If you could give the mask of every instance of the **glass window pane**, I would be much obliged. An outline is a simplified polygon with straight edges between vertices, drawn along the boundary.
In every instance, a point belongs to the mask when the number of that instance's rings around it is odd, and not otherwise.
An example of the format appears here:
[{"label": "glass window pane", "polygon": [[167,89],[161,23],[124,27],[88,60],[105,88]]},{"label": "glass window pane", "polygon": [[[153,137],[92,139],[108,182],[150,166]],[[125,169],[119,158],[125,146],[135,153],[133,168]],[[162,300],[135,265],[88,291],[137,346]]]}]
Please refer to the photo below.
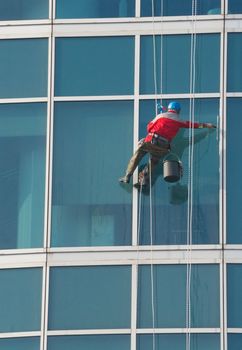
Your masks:
[{"label": "glass window pane", "polygon": [[131,17],[135,16],[135,0],[82,0],[57,0],[56,7],[56,18],[105,18],[112,17]]},{"label": "glass window pane", "polygon": [[242,2],[239,0],[228,0],[228,13],[231,14],[238,14],[242,13]]},{"label": "glass window pane", "polygon": [[41,310],[42,274],[42,268],[29,268],[23,269],[17,268],[19,269],[0,269],[0,307],[1,311],[0,326],[0,332],[40,331]]},{"label": "glass window pane", "polygon": [[[185,327],[186,323],[186,291],[187,269],[187,265],[154,265],[153,268],[154,291],[155,327],[160,328],[174,328]],[[219,266],[215,265],[192,265],[191,282],[191,323],[192,327],[202,328],[219,327],[219,272]],[[152,328],[152,304],[151,283],[152,271],[151,266],[146,265],[139,268],[138,301],[138,327],[143,328]]]},{"label": "glass window pane", "polygon": [[48,0],[6,0],[0,0],[0,20],[24,20],[43,19],[48,18],[49,6]]},{"label": "glass window pane", "polygon": [[131,280],[131,270],[130,266],[95,266],[93,267],[61,267],[51,268],[50,275],[49,310],[49,329],[86,329],[123,328],[130,328]]},{"label": "glass window pane", "polygon": [[228,334],[228,350],[241,350],[242,338],[242,334]]},{"label": "glass window pane", "polygon": [[226,150],[227,148],[226,156],[227,170],[226,168],[227,177],[226,175],[227,183],[226,195],[227,207],[227,243],[232,244],[242,244],[242,238],[241,234],[242,230],[241,214],[242,210],[242,188],[237,184],[240,184],[241,180],[242,165],[240,160],[242,151],[241,137],[242,131],[242,120],[239,113],[236,111],[240,111],[242,107],[242,98],[229,98],[227,101],[227,129]]},{"label": "glass window pane", "polygon": [[40,348],[40,339],[36,337],[32,337],[24,338],[20,338],[0,339],[0,348],[6,350],[39,350]]},{"label": "glass window pane", "polygon": [[133,102],[125,101],[93,102],[56,103],[55,108],[54,135],[53,192],[52,201],[52,246],[92,246],[129,245],[131,241],[131,214],[132,186],[122,186],[118,183],[118,179],[124,171],[127,158],[132,151],[133,125]]},{"label": "glass window pane", "polygon": [[230,92],[241,92],[242,90],[242,78],[241,80],[242,72],[242,67],[241,63],[242,59],[242,33],[229,33],[228,36],[228,45],[227,72],[227,90]]},{"label": "glass window pane", "polygon": [[83,349],[88,350],[130,350],[130,336],[128,335],[87,335],[83,336],[53,336],[48,338],[48,350],[79,350]]},{"label": "glass window pane", "polygon": [[[162,0],[164,1],[158,0],[154,0],[154,16],[162,16],[160,15],[168,16],[177,16],[192,15],[192,0]],[[199,15],[216,14],[220,14],[221,12],[220,4],[221,0],[197,0],[197,8],[196,13]],[[141,16],[152,16],[152,0],[141,0]]]},{"label": "glass window pane", "polygon": [[[179,350],[186,350],[186,336],[182,334],[163,334],[161,335],[155,335],[155,349],[160,350],[166,349]],[[219,334],[191,334],[190,347],[191,350],[220,350],[220,338]],[[153,343],[153,335],[139,335],[137,341],[138,345],[137,350],[143,350],[152,349]]]},{"label": "glass window pane", "polygon": [[[217,132],[213,129],[194,129],[194,150],[193,173],[193,203],[192,207],[193,223],[193,244],[211,244],[218,243],[219,237],[219,143],[216,136]],[[169,183],[164,181],[163,176],[163,160],[161,159],[153,174],[154,180],[154,184],[152,194],[154,202],[153,210],[156,214],[153,218],[153,244],[186,244],[187,240],[187,223],[189,168],[189,129],[181,129],[172,142],[171,151],[181,159],[183,166],[183,176],[179,183]],[[201,122],[210,122],[216,125],[219,112],[219,99],[197,99],[195,102],[195,120]],[[139,242],[145,245],[150,243],[150,202],[149,195],[142,195],[141,209],[142,213],[139,237]],[[146,135],[146,126],[149,120],[153,119],[152,113],[155,114],[155,101],[151,100],[146,100],[140,102],[140,139]],[[181,120],[189,120],[189,100],[178,100],[181,104]],[[148,160],[146,157],[141,164],[140,169]],[[163,100],[163,103],[166,107],[170,101]]]},{"label": "glass window pane", "polygon": [[227,267],[227,309],[228,321],[227,319],[228,327],[233,328],[242,328],[242,315],[241,311],[242,305],[242,264],[228,264]]},{"label": "glass window pane", "polygon": [[0,98],[13,98],[36,97],[43,97],[47,96],[47,74],[48,66],[47,68],[48,58],[48,39],[12,39],[10,40],[0,40],[0,74],[1,78],[0,87]]},{"label": "glass window pane", "polygon": [[[154,63],[154,50],[153,46],[154,41],[152,36],[141,36],[141,63],[140,86],[140,92],[143,94],[155,93],[155,85],[157,85],[157,92],[161,92],[161,78],[162,80],[162,93],[186,93],[190,92],[191,50],[191,35],[164,35],[163,37],[155,36],[155,50],[156,58]],[[220,39],[218,34],[198,34],[196,38],[196,49],[195,66],[196,70],[195,89],[196,92],[219,92],[219,86],[220,46]],[[161,50],[162,52],[162,78],[161,75]],[[174,48],[178,52],[180,54],[174,54]],[[154,78],[154,72],[156,72],[156,78]]]},{"label": "glass window pane", "polygon": [[1,194],[0,201],[0,249],[27,248],[41,247],[43,243],[44,215],[45,172],[45,154],[46,132],[46,123],[47,107],[45,103],[24,103],[20,104],[0,104],[0,190]]},{"label": "glass window pane", "polygon": [[68,95],[66,96],[89,95],[121,95],[132,94],[134,89],[134,37],[89,37],[85,38],[56,38],[56,49],[55,54],[56,58],[55,77],[55,95],[59,96]]}]

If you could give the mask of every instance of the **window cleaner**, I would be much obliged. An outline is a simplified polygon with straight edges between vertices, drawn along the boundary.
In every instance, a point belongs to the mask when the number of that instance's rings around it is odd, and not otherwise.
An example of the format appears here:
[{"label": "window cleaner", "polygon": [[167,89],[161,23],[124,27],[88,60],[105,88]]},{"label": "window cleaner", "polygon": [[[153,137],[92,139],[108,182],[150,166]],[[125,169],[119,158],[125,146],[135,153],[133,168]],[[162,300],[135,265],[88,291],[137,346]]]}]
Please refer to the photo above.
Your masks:
[{"label": "window cleaner", "polygon": [[143,157],[148,153],[150,154],[150,165],[148,165],[140,172],[138,177],[139,179],[138,183],[133,185],[139,189],[141,185],[145,190],[149,183],[149,173],[154,173],[154,170],[160,159],[169,153],[171,149],[171,142],[181,128],[216,128],[216,126],[210,123],[204,123],[185,121],[180,120],[179,116],[181,109],[180,103],[174,101],[169,103],[167,110],[166,112],[163,106],[158,105],[158,115],[151,121],[147,124],[147,136],[139,141],[137,149],[129,161],[125,175],[119,179],[119,183],[129,183],[133,173]]}]

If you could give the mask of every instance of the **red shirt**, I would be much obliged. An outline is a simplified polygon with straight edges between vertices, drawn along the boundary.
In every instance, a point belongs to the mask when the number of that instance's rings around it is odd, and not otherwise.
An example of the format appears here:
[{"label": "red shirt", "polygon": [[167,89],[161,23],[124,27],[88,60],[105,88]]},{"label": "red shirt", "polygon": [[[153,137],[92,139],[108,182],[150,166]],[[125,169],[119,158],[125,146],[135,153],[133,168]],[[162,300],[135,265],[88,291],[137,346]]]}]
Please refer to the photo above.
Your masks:
[{"label": "red shirt", "polygon": [[[180,128],[198,128],[202,126],[202,124],[197,122],[193,123],[189,121],[183,121],[178,119],[178,115],[176,113],[168,112],[166,113],[160,114],[147,125],[147,132],[150,133],[155,133],[171,142],[178,132]],[[152,135],[147,135],[145,139],[145,142],[150,142],[152,138]]]}]

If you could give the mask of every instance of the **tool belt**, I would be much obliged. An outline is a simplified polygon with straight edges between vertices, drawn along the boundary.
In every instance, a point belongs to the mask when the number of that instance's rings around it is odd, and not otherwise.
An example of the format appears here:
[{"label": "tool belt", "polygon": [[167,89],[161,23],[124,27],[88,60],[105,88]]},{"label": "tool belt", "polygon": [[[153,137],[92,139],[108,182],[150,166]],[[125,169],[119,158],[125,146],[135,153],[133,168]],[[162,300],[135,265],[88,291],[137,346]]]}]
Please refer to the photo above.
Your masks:
[{"label": "tool belt", "polygon": [[167,148],[170,148],[170,145],[169,141],[165,138],[155,133],[149,133],[148,135],[152,136],[151,142],[152,144]]}]

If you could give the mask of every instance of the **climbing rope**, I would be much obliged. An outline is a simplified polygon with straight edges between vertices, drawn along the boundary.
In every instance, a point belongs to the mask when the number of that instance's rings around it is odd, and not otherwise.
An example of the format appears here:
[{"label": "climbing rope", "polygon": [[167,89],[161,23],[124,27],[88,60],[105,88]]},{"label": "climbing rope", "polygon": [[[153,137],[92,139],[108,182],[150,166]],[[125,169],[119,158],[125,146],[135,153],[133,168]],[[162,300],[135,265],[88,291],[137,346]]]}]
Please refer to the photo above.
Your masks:
[{"label": "climbing rope", "polygon": [[152,337],[152,346],[153,350],[155,350],[155,311],[154,292],[154,275],[153,256],[153,221],[152,202],[152,179],[151,160],[151,156],[149,156],[149,192],[150,190],[149,198],[150,218],[150,241],[151,251],[150,249],[151,257],[150,255],[151,263],[150,267],[151,271],[151,298],[152,318],[152,326],[153,330]]},{"label": "climbing rope", "polygon": [[[187,262],[186,285],[186,350],[190,350],[191,346],[191,286],[192,264],[192,242],[193,220],[193,179],[194,175],[193,172],[194,150],[194,129],[189,127],[189,140],[191,140],[189,143],[188,166],[188,194],[187,217]],[[195,114],[195,82],[196,74],[195,76],[196,66],[196,22],[197,4],[197,0],[192,0],[192,26],[191,41],[190,64],[190,93],[189,116],[189,122],[194,124]]]}]

